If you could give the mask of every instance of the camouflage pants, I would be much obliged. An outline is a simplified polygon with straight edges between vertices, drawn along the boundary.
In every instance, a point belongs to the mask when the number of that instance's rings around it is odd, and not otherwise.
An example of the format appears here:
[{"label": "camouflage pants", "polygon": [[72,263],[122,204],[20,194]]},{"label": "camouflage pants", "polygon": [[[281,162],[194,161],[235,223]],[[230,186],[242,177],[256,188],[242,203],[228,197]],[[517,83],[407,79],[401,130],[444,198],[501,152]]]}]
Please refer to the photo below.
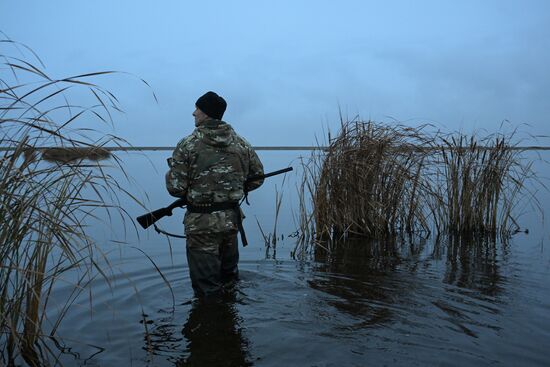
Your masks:
[{"label": "camouflage pants", "polygon": [[238,263],[239,257],[237,236],[237,232],[224,232],[220,233],[201,233],[199,234],[187,233],[187,258],[192,286],[196,296],[200,297],[214,295],[220,292],[224,284],[228,283],[238,278]]}]

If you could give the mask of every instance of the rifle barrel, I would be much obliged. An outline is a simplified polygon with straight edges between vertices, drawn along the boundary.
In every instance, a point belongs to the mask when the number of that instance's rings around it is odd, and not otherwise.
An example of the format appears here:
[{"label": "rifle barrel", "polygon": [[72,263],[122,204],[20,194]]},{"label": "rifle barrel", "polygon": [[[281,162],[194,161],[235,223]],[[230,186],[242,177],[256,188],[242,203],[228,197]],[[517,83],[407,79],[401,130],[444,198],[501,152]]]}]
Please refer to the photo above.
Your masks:
[{"label": "rifle barrel", "polygon": [[250,177],[247,181],[253,181],[261,179],[264,179],[273,176],[288,172],[293,170],[293,167],[288,167],[283,169],[267,173],[263,175],[259,175]]}]

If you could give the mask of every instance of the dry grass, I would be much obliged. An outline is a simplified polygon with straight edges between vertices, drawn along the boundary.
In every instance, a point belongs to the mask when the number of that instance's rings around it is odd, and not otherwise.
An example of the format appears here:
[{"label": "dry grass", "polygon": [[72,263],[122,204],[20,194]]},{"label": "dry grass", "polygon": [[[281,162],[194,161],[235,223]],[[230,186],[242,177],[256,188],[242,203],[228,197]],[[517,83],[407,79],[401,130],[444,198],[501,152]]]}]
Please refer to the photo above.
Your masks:
[{"label": "dry grass", "polygon": [[458,134],[445,135],[426,126],[411,128],[397,124],[387,125],[356,119],[352,121],[342,121],[340,131],[336,138],[330,139],[327,150],[313,153],[309,161],[303,163],[303,179],[299,188],[300,206],[299,218],[301,235],[295,253],[303,252],[313,242],[330,251],[336,240],[348,237],[382,238],[398,235],[429,236],[431,232],[483,236],[509,235],[518,229],[513,210],[523,195],[534,197],[525,185],[527,180],[538,182],[536,176],[532,171],[530,162],[523,161],[520,150],[514,148],[515,132],[481,137]]},{"label": "dry grass", "polygon": [[[81,119],[90,117],[101,124],[111,124],[112,111],[120,110],[117,99],[109,92],[90,82],[90,78],[111,72],[90,73],[58,80],[47,75],[40,60],[35,58],[36,66],[22,59],[20,55],[13,57],[10,52],[23,52],[29,49],[8,39],[0,41],[0,59],[4,61],[0,76],[0,146],[7,149],[0,152],[0,272],[0,350],[2,354],[1,364],[20,364],[22,359],[30,366],[48,364],[48,357],[55,358],[44,338],[54,337],[63,316],[79,294],[97,275],[104,276],[106,271],[97,265],[102,254],[85,232],[85,222],[88,218],[116,214],[124,217],[124,211],[118,204],[118,196],[125,192],[97,159],[106,157],[108,152],[96,147],[108,144],[120,145],[122,140],[94,129],[73,127]],[[51,292],[57,280],[67,272],[78,274],[73,293],[65,300],[56,300],[59,311],[55,319],[48,318],[47,310]],[[69,100],[73,89],[87,92],[94,102],[89,106],[74,106]],[[63,149],[41,149],[49,146],[63,147]],[[83,162],[83,156],[96,160]],[[88,134],[94,135],[94,139],[88,138]]]},{"label": "dry grass", "polygon": [[531,168],[532,162],[522,160],[522,151],[514,149],[514,132],[507,135],[497,134],[484,137],[468,136],[458,133],[440,137],[440,148],[438,152],[438,179],[435,184],[438,198],[441,202],[435,209],[436,220],[440,231],[461,235],[486,235],[495,236],[499,234],[505,236],[519,229],[513,210],[521,198],[526,195],[537,200],[527,189],[526,181],[539,182]]},{"label": "dry grass", "polygon": [[[266,258],[276,257],[277,243],[279,237],[277,231],[278,222],[282,204],[283,196],[283,190],[279,191],[275,185],[275,203],[273,223],[273,227],[271,232],[264,231],[264,229],[257,218],[255,219],[263,239],[266,253]],[[283,187],[286,180],[286,175],[285,175],[282,182],[281,187]]]},{"label": "dry grass", "polygon": [[45,160],[51,162],[67,163],[85,159],[95,161],[104,160],[112,157],[111,153],[105,148],[93,146],[95,147],[82,147],[60,148],[45,148],[41,149],[42,157]]},{"label": "dry grass", "polygon": [[[424,173],[424,166],[430,163],[430,157],[422,150],[416,147],[427,146],[430,142],[420,129],[413,129],[402,126],[386,126],[370,121],[366,122],[355,120],[341,125],[341,132],[335,139],[331,140],[327,150],[320,155],[314,156],[305,170],[307,176],[301,185],[312,194],[312,206],[316,238],[325,239],[351,235],[356,236],[379,237],[405,232],[429,232],[429,225],[426,201],[430,198],[426,191],[430,189],[428,178]],[[307,216],[301,215],[307,221]]]}]

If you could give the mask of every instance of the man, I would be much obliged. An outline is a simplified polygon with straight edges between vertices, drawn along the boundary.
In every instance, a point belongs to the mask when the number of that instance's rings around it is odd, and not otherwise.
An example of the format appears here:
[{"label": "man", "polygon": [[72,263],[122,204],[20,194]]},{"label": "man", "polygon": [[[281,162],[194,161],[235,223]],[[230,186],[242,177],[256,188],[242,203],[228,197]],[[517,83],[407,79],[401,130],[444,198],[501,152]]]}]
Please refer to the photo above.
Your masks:
[{"label": "man", "polygon": [[188,203],[184,221],[187,244],[187,255],[192,285],[196,295],[200,297],[218,294],[225,283],[238,279],[238,254],[237,231],[242,228],[242,213],[238,204],[246,193],[261,186],[263,179],[245,183],[248,178],[263,174],[263,166],[250,144],[236,133],[230,125],[222,120],[227,105],[225,100],[210,90],[198,99],[193,113],[196,128],[193,133],[180,141],[168,163],[170,168],[166,175],[166,184],[168,192],[173,196],[186,198]]}]

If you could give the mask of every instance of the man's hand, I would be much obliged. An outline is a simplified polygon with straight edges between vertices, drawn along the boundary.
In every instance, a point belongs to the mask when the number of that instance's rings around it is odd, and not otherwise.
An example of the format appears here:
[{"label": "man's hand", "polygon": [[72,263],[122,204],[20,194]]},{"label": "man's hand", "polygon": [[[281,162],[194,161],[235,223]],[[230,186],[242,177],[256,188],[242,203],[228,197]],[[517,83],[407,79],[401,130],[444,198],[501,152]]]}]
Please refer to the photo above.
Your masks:
[{"label": "man's hand", "polygon": [[180,198],[184,198],[186,197],[186,193],[185,191],[175,190],[172,185],[169,184],[171,177],[170,171],[168,171],[165,175],[165,180],[167,184],[166,186],[167,186],[168,193],[172,196]]}]

